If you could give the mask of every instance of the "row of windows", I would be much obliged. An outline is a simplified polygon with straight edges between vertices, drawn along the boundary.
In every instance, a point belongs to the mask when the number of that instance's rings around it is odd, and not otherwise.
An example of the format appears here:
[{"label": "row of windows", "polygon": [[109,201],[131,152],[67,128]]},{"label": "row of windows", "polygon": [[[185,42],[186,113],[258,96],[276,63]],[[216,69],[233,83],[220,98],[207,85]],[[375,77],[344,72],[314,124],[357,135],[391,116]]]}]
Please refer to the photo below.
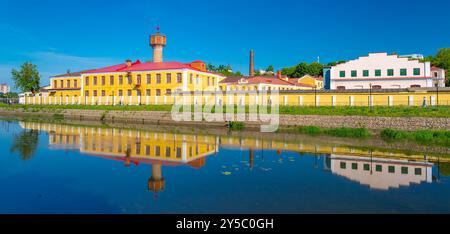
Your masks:
[{"label": "row of windows", "polygon": [[53,88],[77,88],[78,86],[78,80],[73,80],[73,87],[71,86],[72,82],[71,80],[59,80],[59,87],[58,84],[58,80],[53,80]]},{"label": "row of windows", "polygon": [[[152,96],[152,90],[150,89],[146,89],[145,92],[145,96]],[[155,96],[160,96],[162,95],[161,91],[163,91],[160,89],[155,89]],[[133,90],[129,89],[130,90],[126,90],[126,96],[133,96]],[[165,95],[170,95],[172,94],[172,90],[170,89],[165,89]],[[142,96],[142,94],[141,90],[135,90],[135,96]],[[99,94],[97,90],[93,90],[92,92],[92,96],[95,96],[93,97],[99,96]],[[118,90],[117,95],[118,96],[124,96],[124,90]],[[106,96],[106,92],[105,90],[101,90],[100,93],[100,96]],[[86,97],[90,96],[90,92],[89,91],[85,91],[85,95]]]},{"label": "row of windows", "polygon": [[[371,88],[377,90],[377,89],[381,89],[384,88],[380,85],[372,85]],[[411,87],[409,88],[420,88],[421,86],[422,85],[414,84],[409,86]],[[345,90],[346,88],[346,86],[336,86],[336,89],[339,90]],[[398,85],[392,85],[389,87],[386,88],[399,88],[402,86]],[[362,88],[362,86],[360,87],[356,86],[353,88]]]},{"label": "row of windows", "polygon": [[[123,153],[123,151],[127,152],[131,152],[131,145],[129,144],[125,145],[125,149],[124,150],[122,144],[117,145],[117,152],[119,153]],[[153,152],[156,157],[162,156],[161,151],[161,146],[154,146],[154,148]],[[164,149],[164,156],[168,157],[172,156],[171,146],[166,146]],[[182,153],[181,147],[174,147],[175,156],[178,158],[181,158],[181,151]],[[150,156],[152,150],[150,145],[145,145],[144,151],[145,155]],[[135,144],[135,152],[137,155],[141,155],[141,145],[142,144],[139,143]],[[188,151],[189,157],[193,157],[193,147],[189,147]],[[97,148],[97,143],[96,145],[94,141],[91,145],[91,149],[95,151]],[[199,153],[199,147],[197,144],[195,147],[195,154],[198,155]],[[100,145],[100,150],[104,152],[104,145]],[[108,147],[110,152],[113,152],[113,149],[111,145],[110,147]],[[85,150],[89,149],[87,144],[84,146]],[[209,144],[208,147],[209,149]]]},{"label": "row of windows", "polygon": [[[374,70],[374,76],[379,77],[383,76],[382,75],[382,71],[381,69],[378,69]],[[400,76],[406,76],[409,74],[408,73],[406,68],[402,68],[401,70],[400,68]],[[387,69],[386,72],[386,76],[394,76],[394,69]],[[420,75],[421,73],[421,69],[419,68],[414,68],[413,71],[413,75]],[[362,72],[362,76],[365,77],[369,77],[370,75],[370,71],[368,70],[363,70]],[[358,77],[358,71],[356,70],[351,70],[350,74],[351,76],[352,77]],[[339,75],[341,78],[346,77],[346,71],[341,71],[340,70]]]},{"label": "row of windows", "polygon": [[[214,77],[207,77],[207,85],[215,85],[216,81]],[[167,73],[165,79],[165,83],[168,84],[172,83],[172,74]],[[162,84],[161,74],[156,74],[155,81],[154,79],[155,84]],[[132,75],[126,75],[126,81],[128,85],[133,84],[133,79]],[[119,85],[124,85],[124,76],[119,74],[117,81]],[[147,74],[145,80],[147,84],[152,84],[152,74]],[[182,83],[182,74],[177,72],[176,77],[176,83]],[[115,76],[109,76],[109,85],[114,85],[116,81]],[[142,75],[136,75],[136,84],[142,84]],[[100,85],[106,85],[106,77],[101,75],[100,80]],[[94,76],[92,79],[92,85],[98,85],[98,76]],[[88,86],[90,85],[91,78],[87,76],[85,79],[85,85]],[[194,80],[193,74],[190,74],[189,84],[193,84],[193,78]],[[195,81],[196,84],[200,84],[200,78],[197,74]]]},{"label": "row of windows", "polygon": [[[375,171],[378,172],[382,172],[383,170],[383,166],[379,164],[376,164],[375,167]],[[387,167],[388,173],[395,173],[395,166],[390,165],[388,166]],[[402,166],[401,169],[401,174],[408,174],[409,172],[409,168],[407,167]],[[414,174],[417,175],[422,175],[422,168],[414,168]],[[366,171],[370,171],[370,164],[363,164],[363,170]],[[358,163],[351,163],[351,166],[352,170],[358,170]],[[347,163],[345,162],[340,162],[340,168],[342,169],[346,169],[347,167]]]}]

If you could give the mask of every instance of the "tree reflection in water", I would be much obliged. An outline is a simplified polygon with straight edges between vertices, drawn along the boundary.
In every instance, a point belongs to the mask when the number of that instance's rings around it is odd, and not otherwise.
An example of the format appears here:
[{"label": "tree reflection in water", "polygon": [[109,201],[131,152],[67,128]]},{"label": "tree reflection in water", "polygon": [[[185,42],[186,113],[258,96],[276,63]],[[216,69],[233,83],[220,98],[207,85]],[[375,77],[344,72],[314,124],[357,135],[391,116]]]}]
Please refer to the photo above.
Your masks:
[{"label": "tree reflection in water", "polygon": [[39,131],[37,130],[25,130],[20,133],[15,135],[14,134],[13,142],[10,148],[10,152],[13,153],[17,153],[19,154],[21,159],[24,160],[28,160],[33,157],[36,152],[38,144],[39,136]]}]

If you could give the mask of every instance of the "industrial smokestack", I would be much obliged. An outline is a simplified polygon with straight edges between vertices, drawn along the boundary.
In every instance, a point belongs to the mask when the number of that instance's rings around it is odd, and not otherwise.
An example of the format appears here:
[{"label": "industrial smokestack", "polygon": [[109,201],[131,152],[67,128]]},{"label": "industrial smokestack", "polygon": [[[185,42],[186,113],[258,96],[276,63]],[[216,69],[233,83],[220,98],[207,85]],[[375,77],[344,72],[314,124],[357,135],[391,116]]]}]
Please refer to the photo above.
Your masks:
[{"label": "industrial smokestack", "polygon": [[250,54],[249,69],[249,76],[252,77],[254,76],[254,54],[253,50],[250,50]]}]

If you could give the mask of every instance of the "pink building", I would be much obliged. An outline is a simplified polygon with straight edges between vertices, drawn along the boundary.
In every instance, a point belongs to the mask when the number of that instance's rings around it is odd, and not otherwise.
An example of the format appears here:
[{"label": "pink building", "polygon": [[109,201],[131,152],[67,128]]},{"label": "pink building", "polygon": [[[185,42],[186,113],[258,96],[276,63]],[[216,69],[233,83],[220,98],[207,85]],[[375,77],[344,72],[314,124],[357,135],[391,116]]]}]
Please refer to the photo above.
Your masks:
[{"label": "pink building", "polygon": [[437,83],[440,87],[444,87],[445,71],[439,68],[431,68],[430,62],[420,62],[419,60],[406,57],[400,57],[397,55],[389,55],[386,53],[368,53],[370,54],[329,68],[326,75],[326,86],[330,89],[369,89],[370,85],[374,89],[391,89],[406,88],[429,87],[434,87]]}]

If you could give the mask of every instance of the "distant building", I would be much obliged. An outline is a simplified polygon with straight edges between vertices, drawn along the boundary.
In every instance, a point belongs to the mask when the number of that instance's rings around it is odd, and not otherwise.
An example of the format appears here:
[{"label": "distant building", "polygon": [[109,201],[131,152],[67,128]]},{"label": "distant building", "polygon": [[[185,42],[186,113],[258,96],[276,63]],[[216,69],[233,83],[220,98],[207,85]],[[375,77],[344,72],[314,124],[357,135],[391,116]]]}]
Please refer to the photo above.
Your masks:
[{"label": "distant building", "polygon": [[324,68],[325,89],[368,89],[371,87],[374,89],[389,89],[408,88],[433,87],[437,84],[443,88],[445,78],[443,69],[435,68],[436,73],[431,74],[431,67],[430,62],[421,62],[416,59],[411,59],[408,57],[401,57],[397,55],[389,55],[386,53],[369,53],[369,55],[357,58],[357,59],[333,66]]},{"label": "distant building", "polygon": [[299,78],[289,78],[286,80],[297,85],[306,85],[310,87],[318,89],[322,89],[324,88],[324,84],[323,77],[319,76],[320,77],[312,76],[307,74]]},{"label": "distant building", "polygon": [[7,84],[3,83],[4,84],[0,84],[0,93],[1,93],[5,94],[10,92],[10,88]]},{"label": "distant building", "polygon": [[407,55],[400,55],[397,57],[402,58],[417,59],[424,59],[424,56],[421,54],[411,54]]}]

